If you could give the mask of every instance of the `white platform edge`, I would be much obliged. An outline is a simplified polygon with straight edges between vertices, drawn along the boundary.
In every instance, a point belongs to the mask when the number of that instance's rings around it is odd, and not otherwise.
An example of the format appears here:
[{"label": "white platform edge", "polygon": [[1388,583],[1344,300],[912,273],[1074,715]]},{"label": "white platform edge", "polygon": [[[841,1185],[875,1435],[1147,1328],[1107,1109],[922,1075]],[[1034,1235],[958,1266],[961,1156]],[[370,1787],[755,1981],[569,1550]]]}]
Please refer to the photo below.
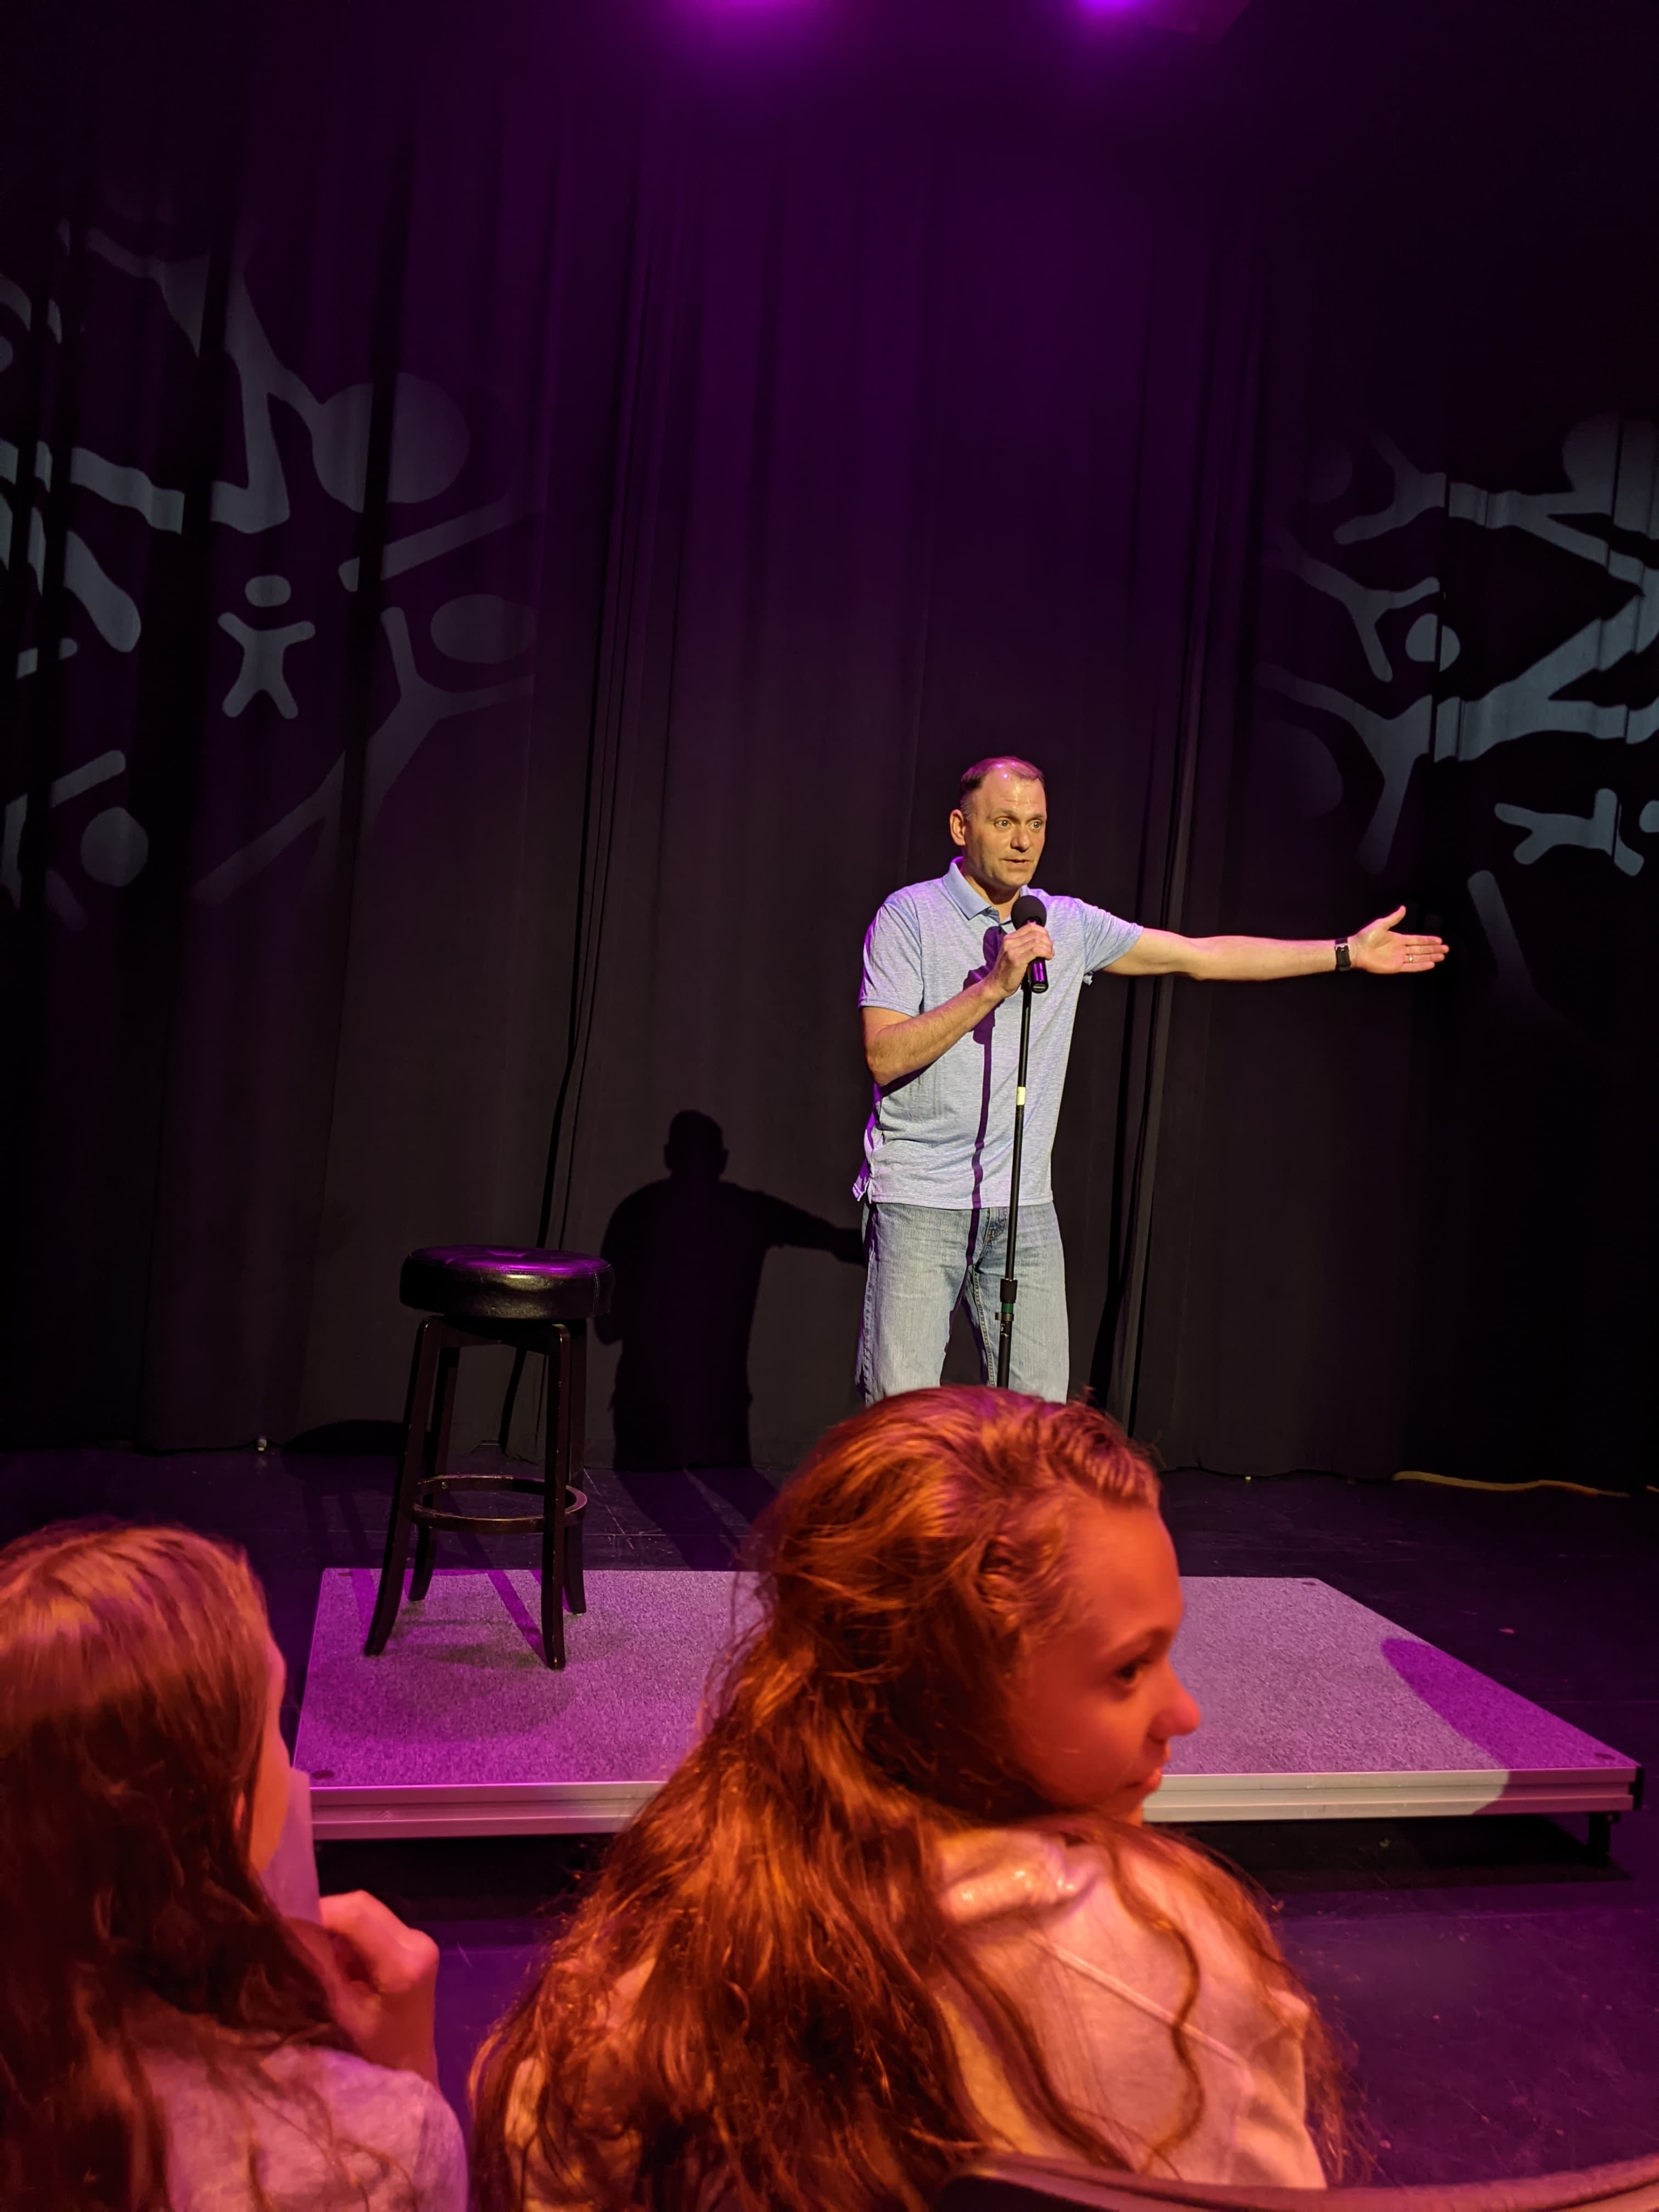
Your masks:
[{"label": "white platform edge", "polygon": [[[1506,1776],[1489,1769],[1425,1775],[1421,1772],[1171,1776],[1146,1805],[1147,1818],[1160,1823],[1630,1812],[1641,1802],[1641,1770],[1633,1765],[1620,1769]],[[526,1833],[608,1833],[621,1829],[650,1800],[659,1785],[652,1783],[508,1784],[345,1788],[313,1782],[313,1826],[319,1839]]]}]

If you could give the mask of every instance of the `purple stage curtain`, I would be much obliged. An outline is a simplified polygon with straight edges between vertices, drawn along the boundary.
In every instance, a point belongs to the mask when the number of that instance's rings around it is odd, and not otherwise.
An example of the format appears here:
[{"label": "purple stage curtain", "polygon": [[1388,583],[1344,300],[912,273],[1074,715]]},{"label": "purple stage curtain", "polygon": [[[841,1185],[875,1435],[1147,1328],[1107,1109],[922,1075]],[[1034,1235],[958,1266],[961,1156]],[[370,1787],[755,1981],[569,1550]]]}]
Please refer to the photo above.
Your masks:
[{"label": "purple stage curtain", "polygon": [[[1579,687],[1645,711],[1644,591],[1659,520],[1637,513],[1651,331],[1585,272],[1643,274],[1643,257],[1573,230],[1596,193],[1528,176],[1473,96],[1502,11],[1477,8],[1455,42],[1430,8],[1362,10],[1340,36],[1320,8],[1261,0],[1211,49],[1055,9],[599,8],[448,14],[374,5],[325,14],[24,12],[0,135],[0,988],[6,1032],[4,1433],[209,1446],[399,1411],[409,1344],[397,1264],[418,1243],[548,1240],[597,1251],[624,1198],[659,1178],[670,1120],[690,1109],[719,1124],[732,1182],[798,1225],[764,1261],[748,1354],[756,1456],[784,1464],[847,1407],[861,1281],[845,1249],[866,1095],[854,1006],[861,933],[887,890],[943,866],[956,773],[983,750],[1030,751],[1051,775],[1046,884],[1176,929],[1334,936],[1403,901],[1457,942],[1456,969],[1412,991],[1359,978],[1257,989],[1101,981],[1085,994],[1054,1169],[1073,1288],[1073,1371],[1176,1463],[1634,1480],[1654,1420],[1638,1353],[1656,1318],[1641,1005],[1654,871],[1640,869],[1645,757],[1577,706],[1537,724],[1552,653],[1594,619],[1612,627]],[[1575,83],[1616,86],[1560,124],[1654,201],[1625,117],[1649,33],[1602,0]],[[1504,738],[1484,739],[1468,671],[1521,686]],[[1556,53],[1508,44],[1509,99],[1560,79]],[[1431,58],[1445,140],[1399,141]],[[492,1427],[503,1373],[483,1361],[462,1439]],[[616,1354],[595,1348],[596,1455]]]}]

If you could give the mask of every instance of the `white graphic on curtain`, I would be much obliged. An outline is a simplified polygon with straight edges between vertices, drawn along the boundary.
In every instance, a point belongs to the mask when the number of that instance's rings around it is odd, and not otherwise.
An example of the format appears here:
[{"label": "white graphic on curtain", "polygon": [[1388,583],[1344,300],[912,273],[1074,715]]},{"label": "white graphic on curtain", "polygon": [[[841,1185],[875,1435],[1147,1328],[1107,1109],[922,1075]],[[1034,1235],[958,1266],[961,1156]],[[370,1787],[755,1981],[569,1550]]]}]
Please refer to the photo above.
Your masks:
[{"label": "white graphic on curtain", "polygon": [[[1344,721],[1367,750],[1382,783],[1358,854],[1368,871],[1382,872],[1392,853],[1407,790],[1419,763],[1475,760],[1501,746],[1540,733],[1634,747],[1659,732],[1659,696],[1632,705],[1570,696],[1586,678],[1619,669],[1659,641],[1659,433],[1651,423],[1604,414],[1576,425],[1563,441],[1564,487],[1546,491],[1491,490],[1419,467],[1389,439],[1375,441],[1393,477],[1393,497],[1382,509],[1342,521],[1330,534],[1339,549],[1378,542],[1432,512],[1487,532],[1519,531],[1589,564],[1626,592],[1620,605],[1550,646],[1521,672],[1480,693],[1416,697],[1391,713],[1271,662],[1257,670],[1261,686],[1303,708]],[[1456,662],[1465,642],[1443,617],[1441,578],[1426,574],[1402,588],[1378,589],[1314,556],[1282,528],[1269,540],[1267,560],[1344,609],[1373,677],[1391,686],[1397,679],[1383,625],[1398,611],[1422,605],[1400,648],[1407,659],[1445,672]],[[1496,803],[1496,818],[1522,831],[1512,857],[1525,867],[1563,848],[1603,855],[1626,878],[1639,873],[1645,857],[1628,842],[1623,802],[1613,787],[1596,790],[1588,816]],[[1496,877],[1483,870],[1468,887],[1498,966],[1500,992],[1539,1006]],[[1346,465],[1310,489],[1316,503],[1338,497],[1347,483]],[[1649,801],[1633,824],[1643,834],[1659,832],[1659,803]],[[1634,539],[1654,549],[1650,557],[1628,549]]]},{"label": "white graphic on curtain", "polygon": [[[290,489],[273,416],[279,404],[303,426],[318,485],[334,502],[361,514],[367,498],[374,386],[362,381],[320,400],[272,346],[240,270],[230,278],[222,345],[239,381],[246,481],[215,480],[208,493],[210,523],[247,537],[281,532],[292,519]],[[367,834],[396,779],[440,722],[530,695],[527,673],[482,686],[449,688],[419,672],[407,612],[393,605],[380,611],[398,697],[366,743],[363,829]],[[400,371],[392,383],[386,498],[396,507],[429,506],[458,482],[471,449],[469,426],[450,397],[429,380]],[[289,723],[306,713],[303,648],[319,632],[309,617],[268,624],[227,608],[215,619],[241,651],[240,665],[219,710],[235,721],[262,697]],[[309,799],[211,870],[194,888],[198,899],[215,906],[246,884],[309,827],[319,830],[313,876],[325,874],[337,845],[345,763],[342,753]],[[444,660],[501,665],[528,653],[535,634],[532,610],[494,594],[468,591],[441,605],[429,623],[431,640]],[[39,593],[46,587],[53,452],[40,442],[31,455],[0,438],[0,567],[11,567],[21,516],[21,553]],[[201,356],[210,272],[207,256],[168,260],[132,252],[100,229],[86,234],[85,250],[118,271],[154,288],[195,356]],[[529,496],[515,491],[390,539],[380,555],[382,585],[501,532],[532,512]],[[76,446],[69,453],[69,483],[80,491],[141,516],[152,531],[177,536],[185,529],[185,493],[155,483],[143,468]],[[143,629],[138,601],[104,570],[81,531],[65,529],[62,580],[103,646],[125,655],[137,648]],[[88,823],[79,844],[80,865],[91,882],[119,890],[136,879],[149,857],[148,832],[125,808],[113,807]],[[0,895],[21,904],[21,853],[29,795],[21,793],[0,811]],[[125,754],[109,750],[50,786],[49,812],[126,769]],[[37,304],[19,284],[0,274],[0,377],[18,356],[3,322],[9,315],[27,335],[36,329]],[[62,872],[53,867],[45,880],[47,910],[71,930],[87,927],[88,912]],[[287,606],[294,586],[275,572],[250,578],[242,596],[255,614]],[[342,563],[333,588],[355,593],[360,582],[356,559]],[[19,680],[39,674],[38,645],[19,652]],[[42,325],[61,344],[62,317],[49,301]],[[80,650],[81,640],[62,637],[57,651],[66,660]]]}]

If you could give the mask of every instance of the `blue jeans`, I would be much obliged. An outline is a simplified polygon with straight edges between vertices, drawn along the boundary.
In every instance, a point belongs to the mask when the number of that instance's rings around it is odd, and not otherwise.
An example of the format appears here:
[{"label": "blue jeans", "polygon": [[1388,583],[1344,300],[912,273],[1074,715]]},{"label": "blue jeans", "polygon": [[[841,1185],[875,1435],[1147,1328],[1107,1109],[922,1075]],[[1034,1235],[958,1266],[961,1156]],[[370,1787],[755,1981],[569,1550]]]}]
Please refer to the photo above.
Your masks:
[{"label": "blue jeans", "polygon": [[[865,1402],[939,1382],[953,1312],[964,1296],[987,1379],[994,1376],[1000,1331],[1000,1284],[1006,1251],[1006,1208],[957,1209],[879,1203],[866,1208],[866,1281],[855,1380]],[[1042,1399],[1064,1401],[1069,1384],[1069,1342],[1063,1252],[1054,1206],[1047,1202],[1021,1206],[1015,1260],[1018,1285],[1012,1340],[1010,1388]]]}]

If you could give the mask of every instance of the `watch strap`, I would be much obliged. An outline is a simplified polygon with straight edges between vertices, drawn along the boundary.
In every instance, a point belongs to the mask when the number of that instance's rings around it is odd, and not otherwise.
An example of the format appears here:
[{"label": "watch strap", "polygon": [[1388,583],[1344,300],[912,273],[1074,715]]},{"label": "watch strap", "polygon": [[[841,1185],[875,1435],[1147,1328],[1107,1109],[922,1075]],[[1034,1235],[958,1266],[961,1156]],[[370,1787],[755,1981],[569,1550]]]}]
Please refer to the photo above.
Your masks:
[{"label": "watch strap", "polygon": [[1348,939],[1334,939],[1335,968],[1337,973],[1349,972],[1352,966],[1352,954]]}]

